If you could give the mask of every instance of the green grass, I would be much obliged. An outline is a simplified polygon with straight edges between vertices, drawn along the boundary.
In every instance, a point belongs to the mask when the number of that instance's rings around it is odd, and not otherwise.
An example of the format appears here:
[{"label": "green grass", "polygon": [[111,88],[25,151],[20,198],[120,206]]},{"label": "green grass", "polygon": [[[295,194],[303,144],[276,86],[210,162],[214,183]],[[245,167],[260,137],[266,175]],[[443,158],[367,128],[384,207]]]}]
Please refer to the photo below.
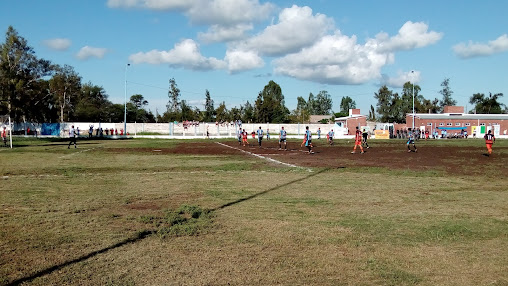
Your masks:
[{"label": "green grass", "polygon": [[[68,151],[65,140],[21,138],[15,140],[15,149],[0,149],[0,224],[0,286],[25,279],[24,285],[275,285],[506,285],[508,281],[508,228],[507,217],[508,193],[505,178],[490,179],[487,183],[483,175],[462,176],[446,174],[442,169],[419,171],[369,167],[353,167],[345,169],[312,168],[312,171],[271,165],[257,158],[240,154],[191,155],[174,154],[181,144],[204,143],[210,141],[150,140],[85,140],[78,142],[79,149]],[[420,142],[421,146],[441,146],[474,147],[483,142],[472,140],[442,140],[434,142]],[[506,154],[508,143],[500,139],[494,152]],[[375,141],[378,146],[400,146],[400,140]],[[450,164],[467,164],[457,147],[457,160],[451,159]],[[336,146],[352,146],[347,141],[337,140]],[[152,149],[168,151],[154,153]]]}]

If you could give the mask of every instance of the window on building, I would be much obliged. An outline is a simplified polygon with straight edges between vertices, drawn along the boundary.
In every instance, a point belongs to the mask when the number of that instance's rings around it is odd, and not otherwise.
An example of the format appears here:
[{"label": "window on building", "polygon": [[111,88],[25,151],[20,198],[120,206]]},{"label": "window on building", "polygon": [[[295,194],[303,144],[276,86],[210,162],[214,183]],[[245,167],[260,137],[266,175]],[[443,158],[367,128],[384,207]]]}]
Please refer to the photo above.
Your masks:
[{"label": "window on building", "polygon": [[480,123],[480,126],[485,126],[485,123]]},{"label": "window on building", "polygon": [[432,123],[427,123],[427,126],[432,126]]},{"label": "window on building", "polygon": [[465,123],[465,126],[470,126],[470,123]]},{"label": "window on building", "polygon": [[460,123],[456,123],[455,126],[461,126],[461,124]]},{"label": "window on building", "polygon": [[452,126],[454,124],[450,123],[447,123],[447,126]]},{"label": "window on building", "polygon": [[444,123],[439,123],[439,126],[444,126]]},{"label": "window on building", "polygon": [[499,123],[492,123],[492,125],[499,125]]}]

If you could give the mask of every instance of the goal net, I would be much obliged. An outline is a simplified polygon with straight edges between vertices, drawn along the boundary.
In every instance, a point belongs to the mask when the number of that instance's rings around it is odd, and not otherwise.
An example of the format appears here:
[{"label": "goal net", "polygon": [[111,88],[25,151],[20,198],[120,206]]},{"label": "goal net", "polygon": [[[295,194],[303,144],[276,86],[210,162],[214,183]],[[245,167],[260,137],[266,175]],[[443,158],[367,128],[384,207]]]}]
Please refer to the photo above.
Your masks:
[{"label": "goal net", "polygon": [[9,115],[0,115],[0,131],[1,137],[0,146],[5,147],[3,146],[8,146],[12,149],[12,129],[11,120]]}]

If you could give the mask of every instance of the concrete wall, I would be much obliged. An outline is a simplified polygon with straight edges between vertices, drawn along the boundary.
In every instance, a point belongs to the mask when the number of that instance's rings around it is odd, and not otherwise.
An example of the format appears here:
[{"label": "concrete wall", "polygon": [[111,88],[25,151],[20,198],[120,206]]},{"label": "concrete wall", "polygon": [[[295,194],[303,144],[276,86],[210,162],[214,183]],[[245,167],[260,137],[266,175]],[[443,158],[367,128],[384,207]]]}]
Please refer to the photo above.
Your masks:
[{"label": "concrete wall", "polygon": [[[129,136],[140,136],[144,134],[156,136],[159,135],[183,137],[206,137],[207,129],[211,137],[235,137],[238,126],[231,124],[227,124],[205,123],[201,123],[193,125],[192,124],[185,126],[181,123],[176,124],[172,123],[127,123],[127,132]],[[303,136],[307,125],[314,135],[317,139],[317,131],[320,127],[322,137],[326,137],[326,134],[333,128],[335,132],[335,137],[341,138],[340,132],[335,124],[275,124],[243,123],[241,127],[249,133],[256,130],[261,126],[265,133],[269,132],[272,137],[277,137],[282,126],[283,126],[290,137]],[[124,123],[108,123],[88,122],[69,122],[61,124],[61,129],[60,136],[64,137],[68,135],[68,132],[72,125],[79,130],[79,136],[88,136],[89,127],[93,125],[93,136],[96,136],[97,128],[102,128],[104,137],[106,134],[105,129],[112,130],[120,135],[124,127]],[[40,124],[23,123],[14,125],[14,130],[26,130],[29,126],[31,130],[37,130],[40,135]]]}]

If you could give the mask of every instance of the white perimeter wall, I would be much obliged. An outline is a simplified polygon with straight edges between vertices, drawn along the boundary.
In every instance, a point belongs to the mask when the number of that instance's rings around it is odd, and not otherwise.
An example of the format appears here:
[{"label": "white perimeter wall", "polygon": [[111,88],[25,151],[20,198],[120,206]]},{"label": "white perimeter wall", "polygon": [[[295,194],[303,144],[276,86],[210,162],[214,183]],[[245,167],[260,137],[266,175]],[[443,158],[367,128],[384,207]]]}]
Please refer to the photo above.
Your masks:
[{"label": "white perimeter wall", "polygon": [[[182,123],[175,124],[173,123],[127,123],[127,132],[129,136],[150,137],[160,136],[183,137],[206,137],[207,129],[211,137],[235,137],[238,126],[231,124],[199,123],[199,125],[190,125],[185,128]],[[241,127],[249,133],[256,130],[261,126],[266,136],[267,129],[272,137],[278,137],[279,131],[283,126],[289,137],[294,137],[303,136],[307,125],[316,139],[317,137],[317,129],[321,128],[321,136],[325,137],[328,132],[333,129],[335,133],[335,138],[342,138],[344,133],[348,132],[334,124],[289,124],[243,123]],[[60,136],[64,137],[68,135],[68,131],[73,124],[75,128],[79,128],[79,132],[80,136],[88,136],[88,130],[92,124],[94,129],[93,135],[95,136],[97,128],[101,128],[105,131],[107,129],[118,130],[118,135],[124,127],[124,123],[115,123],[69,122],[61,124],[61,129]],[[29,127],[32,130],[37,130],[40,135],[41,124],[21,123],[14,126],[14,130],[25,130]],[[157,133],[152,135],[144,135],[141,133]],[[103,136],[107,135],[104,131]]]}]

